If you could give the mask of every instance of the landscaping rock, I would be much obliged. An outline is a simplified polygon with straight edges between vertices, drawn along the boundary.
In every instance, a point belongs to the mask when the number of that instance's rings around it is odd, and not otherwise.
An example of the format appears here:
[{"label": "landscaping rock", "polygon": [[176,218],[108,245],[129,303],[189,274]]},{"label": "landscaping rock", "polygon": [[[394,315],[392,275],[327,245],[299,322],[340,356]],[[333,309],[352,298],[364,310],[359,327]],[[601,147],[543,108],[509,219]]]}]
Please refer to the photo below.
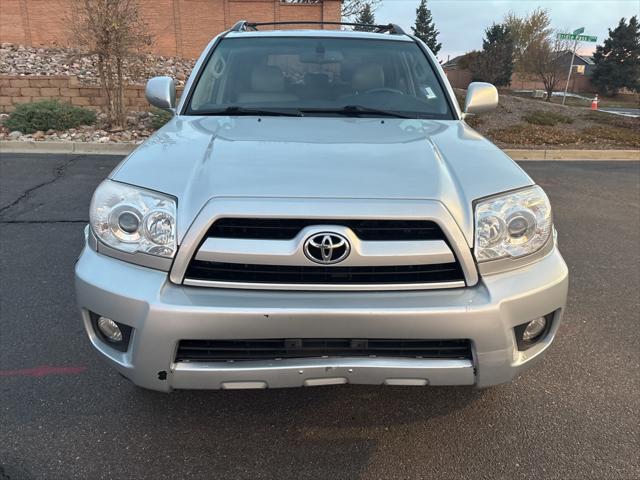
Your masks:
[{"label": "landscaping rock", "polygon": [[[30,75],[65,75],[76,76],[83,85],[95,85],[99,83],[97,68],[97,56],[84,56],[80,50],[65,48],[39,48],[3,43],[0,47],[0,74],[29,76]],[[125,65],[125,79],[132,84],[144,84],[151,77],[161,75],[167,75],[176,79],[176,83],[179,87],[184,84],[194,65],[195,60],[142,54],[135,61]]]}]

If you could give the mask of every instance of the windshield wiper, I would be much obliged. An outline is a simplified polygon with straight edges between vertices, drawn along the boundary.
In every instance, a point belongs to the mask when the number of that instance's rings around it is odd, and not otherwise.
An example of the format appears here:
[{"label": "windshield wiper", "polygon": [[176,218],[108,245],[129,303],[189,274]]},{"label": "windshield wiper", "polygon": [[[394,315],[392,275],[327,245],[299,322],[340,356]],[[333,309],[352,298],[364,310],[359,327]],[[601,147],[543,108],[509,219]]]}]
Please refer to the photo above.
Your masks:
[{"label": "windshield wiper", "polygon": [[237,106],[228,106],[228,107],[217,109],[212,109],[194,112],[194,114],[201,115],[232,115],[265,116],[288,116],[299,117],[304,116],[302,112],[294,109],[290,110],[286,110],[261,108],[252,108]]},{"label": "windshield wiper", "polygon": [[389,117],[412,119],[417,117],[409,114],[387,110],[373,108],[360,105],[347,105],[339,108],[323,108],[301,109],[301,112],[306,113],[321,113],[329,114],[333,113],[348,116],[356,116],[364,114],[370,114]]}]

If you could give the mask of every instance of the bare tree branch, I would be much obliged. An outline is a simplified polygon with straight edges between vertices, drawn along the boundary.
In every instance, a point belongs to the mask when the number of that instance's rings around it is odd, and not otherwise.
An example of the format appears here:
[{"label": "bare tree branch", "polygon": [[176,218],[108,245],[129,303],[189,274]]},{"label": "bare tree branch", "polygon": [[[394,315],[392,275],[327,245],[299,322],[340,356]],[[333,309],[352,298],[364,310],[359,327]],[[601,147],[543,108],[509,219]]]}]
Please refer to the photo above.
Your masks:
[{"label": "bare tree branch", "polygon": [[100,82],[106,101],[106,110],[113,128],[120,129],[124,127],[126,115],[124,93],[124,68],[134,69],[139,54],[151,44],[152,37],[147,33],[147,27],[140,14],[138,0],[73,0],[70,16],[66,19],[68,24],[72,43],[86,55],[95,55],[97,59],[97,66]]}]

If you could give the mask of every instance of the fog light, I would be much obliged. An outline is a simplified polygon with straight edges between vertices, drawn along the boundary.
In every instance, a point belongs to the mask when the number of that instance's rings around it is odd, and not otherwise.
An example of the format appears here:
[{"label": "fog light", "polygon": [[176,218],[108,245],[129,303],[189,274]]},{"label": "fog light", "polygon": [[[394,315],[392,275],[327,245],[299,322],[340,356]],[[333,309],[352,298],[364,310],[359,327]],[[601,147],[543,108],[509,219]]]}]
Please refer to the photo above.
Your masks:
[{"label": "fog light", "polygon": [[547,325],[547,320],[543,317],[539,317],[529,323],[522,334],[522,338],[523,342],[528,343],[534,341],[540,337],[545,330]]},{"label": "fog light", "polygon": [[122,341],[123,337],[122,332],[117,324],[112,320],[108,318],[104,317],[99,317],[97,324],[100,331],[104,336],[106,340],[114,343],[118,343]]}]

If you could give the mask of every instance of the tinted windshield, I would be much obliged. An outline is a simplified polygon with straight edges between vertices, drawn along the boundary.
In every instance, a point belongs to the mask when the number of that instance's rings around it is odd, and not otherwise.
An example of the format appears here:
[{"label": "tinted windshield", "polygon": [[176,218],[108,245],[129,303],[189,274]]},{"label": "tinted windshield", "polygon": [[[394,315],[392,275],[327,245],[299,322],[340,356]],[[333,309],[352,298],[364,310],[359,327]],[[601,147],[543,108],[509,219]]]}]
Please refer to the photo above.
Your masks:
[{"label": "tinted windshield", "polygon": [[413,42],[348,38],[323,38],[303,37],[275,38],[226,38],[221,41],[207,62],[196,84],[186,114],[220,114],[225,108],[232,107],[255,110],[264,109],[277,109],[281,111],[304,111],[305,115],[326,114],[349,107],[358,106],[368,110],[359,114],[377,116],[372,110],[390,111],[417,118],[453,119],[448,102],[431,65],[419,47]]}]

